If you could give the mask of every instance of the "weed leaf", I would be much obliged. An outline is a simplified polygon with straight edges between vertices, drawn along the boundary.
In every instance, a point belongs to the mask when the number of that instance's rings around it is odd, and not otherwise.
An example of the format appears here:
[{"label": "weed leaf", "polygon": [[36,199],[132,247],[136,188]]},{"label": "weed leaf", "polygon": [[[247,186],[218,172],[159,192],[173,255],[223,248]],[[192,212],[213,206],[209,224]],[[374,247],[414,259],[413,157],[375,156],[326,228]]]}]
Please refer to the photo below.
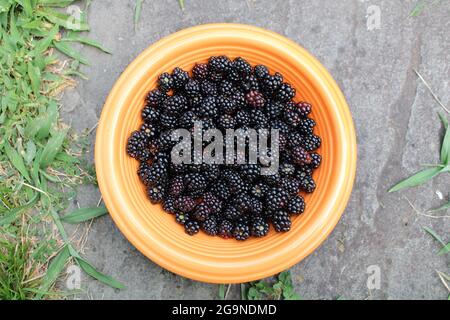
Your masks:
[{"label": "weed leaf", "polygon": [[38,0],[38,3],[42,5],[42,6],[55,7],[65,7],[77,0]]},{"label": "weed leaf", "polygon": [[447,203],[435,209],[429,210],[429,212],[435,212],[449,209],[450,207],[450,202]]},{"label": "weed leaf", "polygon": [[119,289],[124,289],[125,287],[124,285],[115,279],[98,271],[88,262],[82,258],[78,257],[77,256],[76,260],[80,267],[88,274],[92,277],[105,284],[111,287]]},{"label": "weed leaf", "polygon": [[72,224],[83,222],[99,217],[108,213],[106,207],[102,206],[100,207],[88,208],[84,208],[76,210],[66,215],[61,218],[61,221]]},{"label": "weed leaf", "polygon": [[450,243],[447,243],[438,253],[438,255],[441,255],[446,254],[450,252]]},{"label": "weed leaf", "polygon": [[63,38],[59,41],[66,42],[77,42],[91,46],[101,50],[102,51],[106,53],[111,54],[111,51],[107,49],[97,41],[90,39],[86,37],[80,36],[74,32],[70,32]]},{"label": "weed leaf", "polygon": [[[59,275],[63,270],[65,265],[69,259],[70,255],[69,249],[66,244],[60,251],[57,256],[54,257],[50,263],[48,268],[43,282],[40,289],[42,291],[47,291],[53,284],[57,279]],[[42,292],[35,297],[38,299],[42,298]]]},{"label": "weed leaf", "polygon": [[12,164],[27,181],[31,182],[31,179],[29,173],[24,164],[22,156],[13,148],[11,146],[8,141],[7,141],[4,146],[5,148],[5,152],[7,156]]},{"label": "weed leaf", "polygon": [[219,284],[219,298],[220,300],[224,300],[225,298],[225,284]]},{"label": "weed leaf", "polygon": [[402,181],[390,189],[389,192],[393,192],[412,187],[420,185],[426,182],[434,177],[444,170],[443,168],[439,167],[432,167],[421,171],[406,179]]},{"label": "weed leaf", "polygon": [[134,17],[134,26],[135,30],[137,29],[137,25],[139,21],[141,13],[143,0],[136,0],[135,14]]},{"label": "weed leaf", "polygon": [[50,138],[41,154],[40,162],[40,166],[41,168],[45,168],[50,164],[52,163],[56,156],[61,150],[62,149],[62,145],[66,136],[67,132],[66,130],[55,133],[51,138]]},{"label": "weed leaf", "polygon": [[450,157],[450,129],[448,124],[448,120],[445,117],[445,116],[440,113],[439,114],[441,119],[444,125],[445,129],[445,133],[443,141],[442,142],[440,159],[441,157],[441,163],[446,165],[449,163]]},{"label": "weed leaf", "polygon": [[64,42],[58,41],[53,41],[53,45],[60,51],[69,57],[70,57],[78,61],[83,64],[88,65],[89,65],[89,62],[83,57],[81,55],[78,51],[74,50],[71,46]]},{"label": "weed leaf", "polygon": [[446,246],[446,244],[438,234],[433,230],[427,227],[422,228],[428,233],[443,246]]}]

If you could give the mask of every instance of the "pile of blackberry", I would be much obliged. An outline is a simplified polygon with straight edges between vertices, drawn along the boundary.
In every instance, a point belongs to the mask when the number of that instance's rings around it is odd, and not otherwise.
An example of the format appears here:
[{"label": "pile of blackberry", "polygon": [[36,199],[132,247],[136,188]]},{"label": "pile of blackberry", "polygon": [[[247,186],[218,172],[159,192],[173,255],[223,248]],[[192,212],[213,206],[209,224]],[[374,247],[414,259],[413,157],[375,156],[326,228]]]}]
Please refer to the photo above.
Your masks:
[{"label": "pile of blackberry", "polygon": [[[209,235],[245,240],[252,236],[261,237],[268,235],[270,223],[277,232],[290,231],[292,217],[304,213],[306,203],[300,193],[312,193],[317,188],[311,174],[321,164],[321,156],[315,151],[321,146],[321,138],[314,134],[315,121],[308,117],[312,106],[306,102],[294,102],[296,91],[279,73],[271,74],[265,65],[252,66],[245,59],[238,57],[232,60],[225,56],[213,56],[205,63],[197,63],[190,73],[177,67],[170,73],[162,73],[158,78],[158,86],[148,93],[142,115],[143,123],[139,130],[133,132],[127,142],[127,153],[140,162],[138,176],[147,188],[147,195],[152,203],[161,203],[165,211],[175,216],[176,221],[184,226],[186,233],[193,235],[202,230]],[[260,175],[260,164],[233,165],[173,164],[170,158],[171,149],[176,142],[171,141],[171,131],[180,128],[192,130],[194,122],[202,120],[203,129],[217,128],[223,131],[234,128],[279,129],[279,143],[280,164],[278,173],[271,175]]]}]

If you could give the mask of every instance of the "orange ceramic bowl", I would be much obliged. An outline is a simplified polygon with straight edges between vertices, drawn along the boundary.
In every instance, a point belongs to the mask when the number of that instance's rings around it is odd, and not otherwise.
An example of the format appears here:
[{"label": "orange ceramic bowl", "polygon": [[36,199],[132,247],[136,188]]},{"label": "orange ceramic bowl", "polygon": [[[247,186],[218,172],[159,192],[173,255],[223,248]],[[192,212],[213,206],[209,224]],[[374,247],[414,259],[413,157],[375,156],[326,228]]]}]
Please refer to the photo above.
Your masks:
[{"label": "orange ceramic bowl", "polygon": [[[334,228],[345,208],[351,192],[356,168],[356,139],[351,115],[343,95],[333,79],[321,64],[305,50],[293,42],[275,33],[251,26],[234,24],[209,24],[186,29],[171,35],[152,45],[134,60],[121,76],[110,93],[103,110],[97,132],[95,155],[96,170],[101,193],[111,216],[120,230],[131,243],[146,256],[164,268],[183,276],[196,280],[213,283],[240,283],[263,278],[285,270],[297,263],[315,250]],[[277,233],[272,230],[267,237],[239,242],[235,240],[209,236],[203,233],[189,237],[171,215],[165,213],[159,205],[152,205],[146,197],[146,192],[136,173],[138,162],[126,155],[126,142],[130,133],[138,128],[141,122],[140,113],[147,92],[155,87],[157,76],[178,66],[190,70],[196,62],[206,61],[208,57],[222,54],[232,57],[242,56],[252,64],[265,64],[273,71],[279,71],[297,90],[296,100],[305,100],[313,104],[312,118],[317,122],[316,133],[322,137],[323,143],[319,151],[323,157],[322,165],[315,173],[317,188],[315,192],[306,196],[307,207],[305,213],[293,219],[291,231],[286,233]]]}]

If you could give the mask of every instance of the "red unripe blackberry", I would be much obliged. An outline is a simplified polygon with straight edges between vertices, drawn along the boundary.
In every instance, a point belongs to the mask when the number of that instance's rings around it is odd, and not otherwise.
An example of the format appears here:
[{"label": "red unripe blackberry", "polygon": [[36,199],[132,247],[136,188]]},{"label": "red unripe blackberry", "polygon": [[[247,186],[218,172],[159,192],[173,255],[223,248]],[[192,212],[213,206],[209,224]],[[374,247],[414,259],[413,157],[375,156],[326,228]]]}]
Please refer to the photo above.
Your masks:
[{"label": "red unripe blackberry", "polygon": [[256,108],[260,108],[264,107],[265,103],[266,102],[264,97],[263,94],[257,91],[251,91],[245,95],[246,103],[250,106]]},{"label": "red unripe blackberry", "polygon": [[184,184],[184,180],[182,176],[178,176],[175,178],[170,182],[169,189],[168,191],[171,196],[176,197],[180,195],[184,190],[185,186]]}]

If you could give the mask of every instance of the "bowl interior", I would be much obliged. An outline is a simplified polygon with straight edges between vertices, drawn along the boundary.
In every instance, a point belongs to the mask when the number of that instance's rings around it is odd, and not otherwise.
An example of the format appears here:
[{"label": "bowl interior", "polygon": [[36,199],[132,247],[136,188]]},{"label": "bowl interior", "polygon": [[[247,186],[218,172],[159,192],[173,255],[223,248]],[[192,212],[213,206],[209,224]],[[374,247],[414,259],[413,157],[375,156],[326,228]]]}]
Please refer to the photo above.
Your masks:
[{"label": "bowl interior", "polygon": [[[253,280],[279,272],[302,259],[321,243],[337,222],[348,198],[353,180],[354,136],[352,122],[339,90],[320,64],[305,51],[282,37],[260,29],[243,26],[222,25],[222,27],[204,26],[190,32],[183,31],[162,40],[148,49],[132,63],[116,84],[105,106],[98,132],[96,151],[97,172],[101,190],[112,217],[126,237],[144,254],[167,269],[194,279],[212,282],[240,282]],[[195,236],[188,236],[172,215],[165,213],[160,205],[154,205],[147,199],[145,189],[137,175],[138,162],[125,153],[127,139],[131,132],[137,129],[141,123],[140,115],[147,92],[155,87],[158,75],[177,66],[190,71],[196,62],[204,62],[211,56],[224,54],[230,57],[242,56],[253,65],[266,64],[272,72],[279,71],[297,90],[296,101],[307,101],[313,105],[312,117],[317,123],[315,131],[324,141],[318,151],[324,160],[314,175],[317,185],[316,191],[311,194],[304,194],[306,202],[305,213],[293,219],[292,230],[287,233],[277,233],[272,230],[267,237],[240,242],[232,239],[226,240],[200,233]],[[104,152],[98,160],[99,148]]]}]

